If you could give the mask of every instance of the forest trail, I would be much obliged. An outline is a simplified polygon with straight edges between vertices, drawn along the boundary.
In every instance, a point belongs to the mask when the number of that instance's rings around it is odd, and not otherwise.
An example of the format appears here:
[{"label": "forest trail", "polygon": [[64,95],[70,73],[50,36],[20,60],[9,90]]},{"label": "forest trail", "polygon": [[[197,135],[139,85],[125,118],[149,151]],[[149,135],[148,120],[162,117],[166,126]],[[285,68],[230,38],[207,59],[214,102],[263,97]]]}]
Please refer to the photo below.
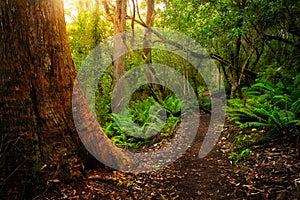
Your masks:
[{"label": "forest trail", "polygon": [[[260,169],[259,162],[264,158],[249,161],[242,164],[242,170],[236,165],[232,163],[228,157],[230,155],[228,138],[230,134],[229,125],[225,125],[223,132],[213,150],[203,159],[198,158],[198,153],[205,135],[210,119],[210,115],[202,116],[198,132],[193,143],[183,156],[170,165],[157,171],[147,173],[135,174],[129,174],[102,168],[98,170],[89,170],[82,180],[77,180],[70,184],[65,184],[61,182],[53,183],[46,193],[47,198],[52,199],[154,199],[208,199],[276,199],[282,195],[290,197],[285,199],[297,199],[292,182],[299,173],[300,162],[294,163],[293,168],[287,169],[294,172],[280,173],[280,169],[270,163],[277,161],[277,157],[272,158]],[[279,161],[278,166],[290,162],[295,159],[292,155],[284,161]],[[276,185],[276,181],[280,182],[284,180],[288,182]],[[193,120],[189,120],[190,126],[195,126]],[[290,148],[283,144],[283,148]],[[262,150],[257,147],[259,152]],[[255,165],[256,170],[253,169]]]}]

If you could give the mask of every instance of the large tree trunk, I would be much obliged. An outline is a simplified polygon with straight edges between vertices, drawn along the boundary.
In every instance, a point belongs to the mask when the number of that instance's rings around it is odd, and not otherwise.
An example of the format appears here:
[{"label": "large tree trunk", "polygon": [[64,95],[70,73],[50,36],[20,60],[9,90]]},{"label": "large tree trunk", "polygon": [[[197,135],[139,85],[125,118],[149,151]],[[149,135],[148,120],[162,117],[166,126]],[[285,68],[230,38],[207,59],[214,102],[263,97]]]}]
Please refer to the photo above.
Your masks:
[{"label": "large tree trunk", "polygon": [[[72,84],[75,77],[75,72],[68,46],[66,32],[65,33],[64,9],[61,1],[33,1],[29,0],[25,1],[12,0],[8,1],[1,1],[0,5],[1,35],[0,42],[2,46],[0,50],[0,79],[1,83],[0,98],[0,128],[1,136],[5,138],[4,142],[5,148],[1,148],[2,161],[4,165],[1,175],[4,179],[5,189],[21,192],[27,190],[28,194],[32,193],[28,187],[36,181],[31,179],[38,177],[42,165],[47,163],[47,168],[53,168],[66,165],[68,159],[72,159],[77,145],[74,141],[75,131],[71,125],[72,114],[71,109]],[[22,184],[25,180],[29,183]],[[24,173],[29,177],[23,177]]]},{"label": "large tree trunk", "polygon": [[[7,195],[14,194],[16,199],[30,198],[35,192],[33,188],[37,188],[39,183],[44,183],[40,176],[45,171],[56,171],[56,176],[49,172],[43,177],[48,180],[58,178],[57,173],[65,173],[72,176],[72,171],[65,171],[74,167],[78,162],[77,155],[79,147],[83,149],[75,128],[72,115],[72,90],[75,77],[75,68],[72,61],[67,40],[63,4],[61,0],[10,0],[8,1],[0,1],[0,55],[0,130],[1,137],[0,146],[0,164],[1,168],[0,177],[1,196],[6,200]],[[82,116],[83,124],[88,124],[95,128],[91,132],[96,130],[103,135],[103,139],[99,146],[105,146],[105,151],[99,153],[108,154],[103,158],[108,158],[113,162],[117,161],[122,164],[120,152],[110,142],[104,135],[91,113],[81,100],[81,96],[77,94],[76,99],[81,102],[81,106],[86,109],[77,114]],[[87,129],[86,140],[94,141],[92,136]],[[67,177],[60,176],[61,180]]]}]

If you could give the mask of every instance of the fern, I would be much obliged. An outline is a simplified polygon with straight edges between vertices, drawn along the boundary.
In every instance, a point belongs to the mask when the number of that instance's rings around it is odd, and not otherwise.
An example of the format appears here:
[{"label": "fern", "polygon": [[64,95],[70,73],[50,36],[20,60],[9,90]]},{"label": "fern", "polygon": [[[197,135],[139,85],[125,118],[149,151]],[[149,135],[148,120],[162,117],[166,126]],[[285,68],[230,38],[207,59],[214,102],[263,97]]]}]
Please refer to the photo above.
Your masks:
[{"label": "fern", "polygon": [[[130,108],[129,108],[118,114],[114,114],[114,113],[110,115],[110,121],[106,123],[103,129],[105,133],[109,136],[114,144],[120,147],[124,147],[137,148],[143,145],[149,144],[155,142],[151,138],[155,135],[160,133],[164,136],[172,135],[177,127],[177,126],[180,121],[180,118],[175,117],[171,114],[168,119],[165,108],[157,103],[152,97],[151,97],[141,101],[131,102]],[[181,108],[180,102],[175,96],[168,99],[168,105],[174,112],[178,112]]]},{"label": "fern", "polygon": [[[279,130],[277,131],[283,130],[287,131],[290,127],[290,126],[299,124],[300,100],[293,101],[293,96],[284,93],[284,86],[282,83],[278,83],[276,88],[266,83],[260,82],[255,84],[250,88],[242,90],[247,94],[248,99],[246,101],[238,99],[229,100],[229,107],[227,107],[227,113],[231,116],[231,120],[236,122],[241,128],[254,127],[267,127]],[[257,96],[258,93],[261,96]]]},{"label": "fern", "polygon": [[246,123],[241,123],[240,126],[242,128],[257,127],[257,128],[262,127],[272,127],[272,124],[267,123],[255,122],[244,122]]},{"label": "fern", "polygon": [[165,100],[164,105],[164,106],[168,112],[170,114],[174,116],[179,116],[181,111],[181,103],[179,99],[174,95],[173,95],[169,97]]},{"label": "fern", "polygon": [[252,101],[251,104],[249,102],[242,107],[235,106],[240,105],[242,104],[236,100],[235,100],[230,102],[235,104],[227,108],[228,113],[231,117],[231,120],[236,122],[241,128],[254,127],[269,127],[273,128],[284,129],[288,128],[290,124],[297,122],[295,115],[292,111],[283,110],[273,105],[266,103],[261,103]]},{"label": "fern", "polygon": [[290,111],[294,113],[296,113],[294,114],[298,117],[300,117],[300,97],[298,100],[292,103]]}]

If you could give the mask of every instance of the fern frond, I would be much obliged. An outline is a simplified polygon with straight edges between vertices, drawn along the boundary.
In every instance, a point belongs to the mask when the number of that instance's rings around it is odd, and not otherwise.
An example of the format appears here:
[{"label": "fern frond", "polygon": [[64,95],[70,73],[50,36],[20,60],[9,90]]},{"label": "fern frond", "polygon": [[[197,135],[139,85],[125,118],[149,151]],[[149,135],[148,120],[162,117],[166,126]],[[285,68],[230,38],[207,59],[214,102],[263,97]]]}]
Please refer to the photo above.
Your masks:
[{"label": "fern frond", "polygon": [[295,113],[296,116],[299,116],[300,114],[300,97],[298,100],[292,103],[290,111],[294,113]]},{"label": "fern frond", "polygon": [[245,122],[247,123],[242,123],[240,126],[240,128],[244,128],[255,127],[259,128],[260,127],[272,127],[273,125],[268,123],[254,122]]}]

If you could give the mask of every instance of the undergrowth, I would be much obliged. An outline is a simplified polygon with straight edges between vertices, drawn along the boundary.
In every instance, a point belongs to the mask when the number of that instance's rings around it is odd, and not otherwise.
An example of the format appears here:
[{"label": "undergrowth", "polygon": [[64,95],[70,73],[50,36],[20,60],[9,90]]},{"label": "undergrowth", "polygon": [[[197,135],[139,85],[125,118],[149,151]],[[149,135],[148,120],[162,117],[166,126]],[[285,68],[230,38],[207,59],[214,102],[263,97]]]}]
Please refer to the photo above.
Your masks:
[{"label": "undergrowth", "polygon": [[299,82],[295,81],[294,84],[287,87],[283,87],[281,82],[274,86],[268,83],[260,82],[256,83],[250,88],[244,89],[244,93],[245,99],[235,99],[229,100],[229,105],[227,108],[227,112],[229,115],[231,120],[237,123],[240,128],[247,128],[251,127],[262,128],[266,128],[271,131],[278,133],[279,136],[283,133],[287,133],[292,130],[294,126],[300,126],[300,91],[298,88]]},{"label": "undergrowth", "polygon": [[167,137],[173,134],[176,130],[181,120],[180,118],[181,112],[181,102],[173,95],[165,100],[163,105],[159,105],[154,99],[153,97],[149,97],[143,101],[139,100],[132,102],[129,108],[118,114],[110,114],[110,120],[106,123],[104,127],[104,131],[111,139],[116,146],[123,147],[138,148],[142,146],[149,145],[156,143],[159,138],[163,137]]},{"label": "undergrowth", "polygon": [[[232,99],[228,101],[227,113],[230,117],[230,120],[236,123],[241,129],[240,134],[237,134],[234,139],[234,144],[235,148],[229,158],[233,159],[235,164],[249,155],[251,146],[262,143],[265,143],[269,141],[273,138],[279,138],[284,135],[291,134],[300,127],[300,91],[299,87],[300,83],[300,74],[297,75],[292,84],[287,85],[281,82],[274,85],[265,81],[261,80],[249,88],[243,88],[243,99]],[[246,129],[251,130],[251,133],[246,135],[242,131]]]}]

